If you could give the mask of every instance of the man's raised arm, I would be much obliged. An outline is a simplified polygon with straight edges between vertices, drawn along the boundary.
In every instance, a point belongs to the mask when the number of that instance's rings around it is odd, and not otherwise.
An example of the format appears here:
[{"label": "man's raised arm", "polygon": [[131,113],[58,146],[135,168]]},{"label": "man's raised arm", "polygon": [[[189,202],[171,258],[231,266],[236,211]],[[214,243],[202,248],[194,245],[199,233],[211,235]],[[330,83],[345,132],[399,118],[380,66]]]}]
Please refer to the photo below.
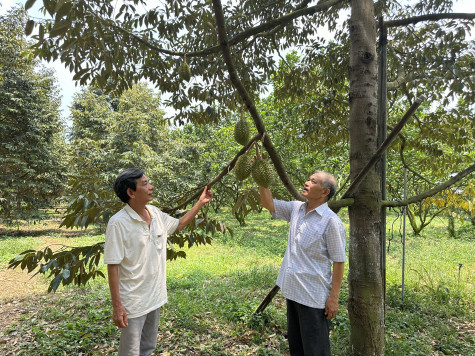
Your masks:
[{"label": "man's raised arm", "polygon": [[270,189],[259,186],[259,191],[261,199],[261,202],[262,206],[272,213],[275,213],[275,211],[272,194],[270,190]]}]

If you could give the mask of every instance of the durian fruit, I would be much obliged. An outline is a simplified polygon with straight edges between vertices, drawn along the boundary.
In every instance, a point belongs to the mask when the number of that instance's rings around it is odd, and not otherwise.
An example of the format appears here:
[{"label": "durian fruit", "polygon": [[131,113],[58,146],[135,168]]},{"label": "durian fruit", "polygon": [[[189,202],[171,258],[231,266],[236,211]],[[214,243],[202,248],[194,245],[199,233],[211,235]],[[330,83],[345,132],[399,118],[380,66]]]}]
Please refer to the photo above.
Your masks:
[{"label": "durian fruit", "polygon": [[261,158],[257,158],[253,163],[251,171],[253,180],[260,186],[267,188],[272,184],[274,176],[273,168],[271,164],[267,161]]},{"label": "durian fruit", "polygon": [[252,157],[248,154],[244,154],[240,156],[239,156],[235,164],[234,170],[236,178],[240,181],[244,180],[245,179],[251,175],[252,163]]},{"label": "durian fruit", "polygon": [[188,81],[191,79],[191,70],[189,66],[186,62],[186,59],[185,59],[178,69],[178,73],[181,79]]},{"label": "durian fruit", "polygon": [[250,126],[247,120],[246,120],[242,118],[236,124],[234,130],[234,137],[235,141],[244,146],[245,145],[249,142],[250,132]]}]

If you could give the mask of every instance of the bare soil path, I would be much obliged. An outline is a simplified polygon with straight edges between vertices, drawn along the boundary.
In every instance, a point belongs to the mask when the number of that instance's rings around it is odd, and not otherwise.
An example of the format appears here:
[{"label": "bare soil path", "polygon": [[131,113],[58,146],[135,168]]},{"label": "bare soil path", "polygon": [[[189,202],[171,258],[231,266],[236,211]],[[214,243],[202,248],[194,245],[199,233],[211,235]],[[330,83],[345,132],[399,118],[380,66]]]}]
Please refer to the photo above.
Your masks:
[{"label": "bare soil path", "polygon": [[[44,307],[44,297],[48,295],[48,300],[55,300],[61,293],[47,293],[49,282],[39,275],[32,278],[33,273],[29,274],[19,268],[15,269],[0,268],[0,350],[2,344],[10,343],[14,342],[14,337],[8,333],[8,328],[20,319],[22,315],[28,312],[33,312]],[[41,242],[39,249],[52,245],[56,243],[59,235],[62,238],[70,238],[77,237],[85,233],[85,231],[71,230],[61,229],[57,228],[58,222],[54,221],[46,226],[37,226],[31,225],[26,229],[18,231],[12,228],[0,226],[0,238],[12,237],[19,238],[23,236],[30,236],[37,237]],[[90,229],[87,233],[91,233]]]}]

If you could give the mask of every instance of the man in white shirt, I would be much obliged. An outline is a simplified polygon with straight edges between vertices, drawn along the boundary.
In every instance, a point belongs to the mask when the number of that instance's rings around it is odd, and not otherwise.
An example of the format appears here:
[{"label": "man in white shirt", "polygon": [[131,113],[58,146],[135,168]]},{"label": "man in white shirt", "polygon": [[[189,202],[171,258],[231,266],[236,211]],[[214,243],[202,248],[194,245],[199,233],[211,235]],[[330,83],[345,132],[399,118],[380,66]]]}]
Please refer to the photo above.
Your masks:
[{"label": "man in white shirt", "polygon": [[263,187],[259,187],[262,205],[272,213],[273,217],[290,222],[288,243],[277,281],[278,285],[287,301],[288,342],[291,356],[330,356],[329,329],[329,320],[337,315],[338,307],[338,299],[344,272],[346,231],[340,219],[328,206],[327,202],[335,193],[337,184],[335,178],[327,172],[317,171],[308,180],[303,187],[302,196],[306,197],[307,202],[295,201],[288,202],[273,199],[271,191]]},{"label": "man in white shirt", "polygon": [[167,236],[182,229],[189,224],[202,207],[212,199],[212,192],[205,187],[197,203],[184,215],[178,219],[170,216],[148,203],[153,200],[153,188],[143,170],[133,168],[125,170],[118,175],[114,184],[114,192],[127,205],[112,217],[107,225],[104,252],[104,263],[108,265],[108,277],[113,309],[113,321],[121,330],[118,356],[150,356],[156,347],[159,321],[159,308],[167,302],[166,277],[166,258]]}]

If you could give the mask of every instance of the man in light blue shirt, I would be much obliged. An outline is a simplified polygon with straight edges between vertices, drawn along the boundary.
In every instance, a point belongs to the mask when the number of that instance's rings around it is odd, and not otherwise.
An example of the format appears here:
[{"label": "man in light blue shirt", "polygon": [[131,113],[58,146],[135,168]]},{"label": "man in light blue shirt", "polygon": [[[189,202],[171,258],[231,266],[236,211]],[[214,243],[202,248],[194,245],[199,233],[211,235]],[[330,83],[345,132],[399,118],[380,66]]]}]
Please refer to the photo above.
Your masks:
[{"label": "man in light blue shirt", "polygon": [[327,172],[317,171],[306,182],[301,194],[306,198],[306,202],[296,201],[287,202],[273,199],[271,191],[263,187],[259,187],[260,194],[263,207],[270,211],[275,218],[284,220],[290,223],[287,247],[279,273],[277,283],[287,301],[287,315],[289,348],[291,356],[330,356],[329,329],[329,320],[337,315],[338,307],[338,299],[344,272],[346,231],[340,219],[328,206],[327,202],[335,193],[337,184],[335,178]]}]

